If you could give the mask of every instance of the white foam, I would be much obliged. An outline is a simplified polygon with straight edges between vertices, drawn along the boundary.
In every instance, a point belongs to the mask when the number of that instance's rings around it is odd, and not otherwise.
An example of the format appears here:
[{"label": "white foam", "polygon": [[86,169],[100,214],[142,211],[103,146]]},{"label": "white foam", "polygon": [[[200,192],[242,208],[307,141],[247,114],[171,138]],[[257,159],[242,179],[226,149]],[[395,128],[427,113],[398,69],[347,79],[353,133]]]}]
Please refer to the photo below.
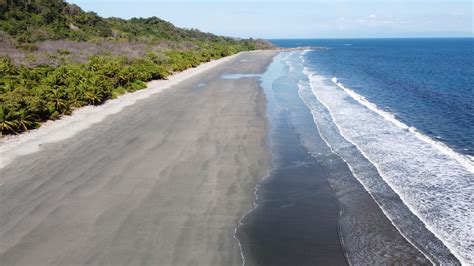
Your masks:
[{"label": "white foam", "polygon": [[178,83],[214,67],[233,58],[237,55],[227,57],[201,64],[199,67],[189,69],[171,76],[166,80],[160,80],[152,81],[147,83],[147,88],[132,93],[128,93],[120,96],[116,99],[110,100],[99,106],[88,106],[80,108],[74,111],[72,115],[63,117],[59,120],[46,122],[38,129],[30,131],[20,135],[4,137],[0,142],[0,169],[6,166],[20,156],[30,154],[39,151],[42,145],[67,139],[72,137],[79,132],[90,127],[95,124],[104,120],[107,116],[118,113],[126,107],[135,103],[139,100],[147,98],[152,95],[169,88]]},{"label": "white foam", "polygon": [[[406,205],[450,250],[459,260],[467,264],[474,264],[474,230],[473,225],[474,217],[472,212],[474,199],[474,176],[472,172],[472,161],[455,152],[445,145],[428,137],[409,127],[395,118],[392,114],[382,110],[362,96],[347,88],[334,80],[335,86],[329,86],[325,84],[325,78],[317,75],[306,68],[304,72],[309,77],[313,92],[320,102],[326,106],[333,120],[345,139],[353,144],[362,152],[365,157],[375,165],[384,180],[400,197]],[[358,104],[347,99],[354,99]]]},{"label": "white foam", "polygon": [[[304,55],[305,55],[312,50],[308,49],[304,49],[306,50],[302,51],[299,57],[300,60],[304,63],[306,61],[304,57]],[[292,64],[287,64],[290,65]]]},{"label": "white foam", "polygon": [[332,77],[332,82],[342,89],[350,96],[355,100],[381,116],[388,121],[389,121],[397,126],[410,132],[414,134],[418,138],[423,141],[432,145],[444,154],[449,156],[453,158],[463,165],[466,169],[472,173],[474,173],[474,157],[467,155],[463,155],[453,150],[445,144],[441,142],[437,141],[433,139],[428,136],[421,133],[414,127],[410,127],[397,119],[394,115],[377,107],[378,106],[370,102],[363,96],[346,87],[338,81],[336,77]]},{"label": "white foam", "polygon": [[310,49],[306,49],[302,51],[299,58],[302,59],[304,59],[304,55],[305,55],[309,52],[313,50]]}]

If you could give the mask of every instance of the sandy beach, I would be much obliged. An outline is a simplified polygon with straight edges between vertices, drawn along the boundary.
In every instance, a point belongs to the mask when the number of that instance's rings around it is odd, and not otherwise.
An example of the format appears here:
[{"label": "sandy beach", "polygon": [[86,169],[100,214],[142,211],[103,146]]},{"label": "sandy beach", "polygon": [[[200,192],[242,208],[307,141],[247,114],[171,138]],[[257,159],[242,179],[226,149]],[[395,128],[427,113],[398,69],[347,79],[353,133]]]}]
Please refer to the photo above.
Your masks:
[{"label": "sandy beach", "polygon": [[154,80],[147,83],[148,88],[131,93],[126,93],[120,96],[115,99],[109,100],[103,104],[95,106],[90,105],[74,110],[72,115],[60,117],[61,119],[53,121],[46,121],[40,128],[23,133],[19,135],[13,135],[1,136],[0,141],[0,153],[2,156],[0,159],[0,169],[11,163],[14,159],[20,156],[33,153],[39,150],[43,144],[56,142],[70,138],[79,132],[92,126],[104,120],[107,116],[118,113],[128,106],[134,104],[138,101],[149,97],[154,94],[159,93],[189,78],[193,77],[230,60],[238,55],[234,55],[204,63],[195,68],[190,68],[172,75],[165,80]]},{"label": "sandy beach", "polygon": [[362,5],[357,1],[204,1],[131,1],[13,0],[0,3],[0,266],[81,266],[85,265],[242,266],[474,265],[474,68],[474,36],[472,30],[472,1],[442,1],[434,6],[412,1],[368,1]]},{"label": "sandy beach", "polygon": [[[263,73],[276,52],[272,50],[240,54],[226,59],[215,67],[198,67],[193,74],[162,87],[156,85],[157,94],[144,91],[125,108],[121,106],[101,107],[102,111],[89,116],[98,118],[92,128],[81,124],[84,118],[66,126],[72,134],[54,139],[55,130],[42,135],[34,132],[28,138],[25,152],[16,154],[0,171],[0,265],[95,265],[99,264],[120,265],[133,264],[158,265],[241,265],[242,259],[238,241],[234,237],[234,230],[242,214],[253,206],[255,184],[267,171],[268,154],[266,144],[265,98],[257,77],[232,80],[221,79],[221,75],[235,73],[256,74]],[[108,107],[112,110],[108,116],[100,118]],[[3,144],[2,157],[10,156]]]},{"label": "sandy beach", "polygon": [[281,59],[289,54],[281,51],[247,52],[208,63],[175,75],[168,80],[151,82],[148,89],[124,95],[101,106],[82,108],[69,117],[50,123],[35,131],[3,140],[0,150],[3,160],[0,171],[0,265],[243,265],[329,265],[403,263],[422,265],[429,264],[428,258],[414,246],[394,227],[374,200],[353,175],[345,162],[325,144],[307,107],[298,94],[298,86],[290,77]]}]

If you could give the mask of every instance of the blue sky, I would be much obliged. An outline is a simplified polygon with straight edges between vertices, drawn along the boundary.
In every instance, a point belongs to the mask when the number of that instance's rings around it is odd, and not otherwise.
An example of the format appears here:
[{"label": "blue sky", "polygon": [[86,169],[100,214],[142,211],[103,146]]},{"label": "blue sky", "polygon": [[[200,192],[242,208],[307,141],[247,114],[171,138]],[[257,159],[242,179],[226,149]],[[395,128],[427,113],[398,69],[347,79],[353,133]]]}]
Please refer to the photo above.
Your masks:
[{"label": "blue sky", "polygon": [[68,0],[77,4],[87,11],[93,11],[105,17],[115,16],[124,18],[156,16],[171,22],[177,26],[189,28],[197,28],[204,31],[222,35],[240,37],[269,38],[359,38],[394,37],[438,37],[473,36],[473,18],[474,8],[471,0],[447,0],[443,1],[433,0],[310,0],[303,1],[279,0],[239,0],[202,1],[194,0],[156,0]]}]

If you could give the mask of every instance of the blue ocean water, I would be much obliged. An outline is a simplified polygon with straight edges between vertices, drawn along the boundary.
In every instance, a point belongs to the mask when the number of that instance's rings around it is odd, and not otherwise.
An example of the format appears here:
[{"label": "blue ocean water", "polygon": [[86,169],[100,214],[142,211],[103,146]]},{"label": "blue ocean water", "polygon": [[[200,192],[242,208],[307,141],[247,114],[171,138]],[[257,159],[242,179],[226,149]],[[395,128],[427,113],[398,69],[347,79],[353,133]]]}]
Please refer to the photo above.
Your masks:
[{"label": "blue ocean water", "polygon": [[319,74],[327,76],[336,76],[338,80],[379,107],[392,113],[400,120],[426,134],[445,143],[458,152],[469,155],[474,156],[474,38],[460,38],[458,39],[352,39],[318,40],[272,40],[277,45],[283,47],[316,46],[327,48],[313,51],[306,56],[308,64],[317,69]]},{"label": "blue ocean water", "polygon": [[[347,162],[354,175],[369,193],[375,198],[388,217],[403,234],[415,241],[414,234],[418,228],[410,228],[410,222],[399,218],[400,211],[407,208],[461,261],[467,264],[474,264],[474,214],[473,210],[474,194],[474,39],[398,39],[324,40],[272,40],[276,44],[283,47],[313,47],[303,51],[290,52],[286,60],[290,72],[298,71],[303,73],[293,75],[298,84],[300,96],[311,111],[319,132],[331,149]],[[395,192],[402,201],[403,206],[392,205],[389,199],[384,204],[384,186]],[[436,255],[437,247],[425,249],[439,261],[443,261],[443,256]],[[374,179],[375,174],[382,176],[383,185]],[[375,169],[376,174],[367,169]],[[367,167],[368,163],[375,167]]]}]

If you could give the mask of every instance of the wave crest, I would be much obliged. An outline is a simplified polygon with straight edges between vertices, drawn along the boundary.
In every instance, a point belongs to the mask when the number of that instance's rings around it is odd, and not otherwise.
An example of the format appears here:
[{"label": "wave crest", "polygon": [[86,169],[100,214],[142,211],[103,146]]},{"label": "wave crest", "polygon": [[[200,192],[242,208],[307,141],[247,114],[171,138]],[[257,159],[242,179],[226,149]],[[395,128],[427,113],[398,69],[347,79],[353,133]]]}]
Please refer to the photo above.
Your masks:
[{"label": "wave crest", "polygon": [[318,75],[306,67],[303,71],[308,77],[313,94],[329,111],[333,121],[339,129],[344,138],[356,146],[371,163],[375,165],[383,179],[400,197],[404,203],[449,249],[457,258],[466,263],[474,263],[474,228],[471,224],[474,218],[471,212],[474,192],[473,183],[474,179],[472,158],[458,153],[443,143],[435,140],[400,121],[391,113],[384,111],[361,95],[346,87],[334,77],[329,83],[327,78]]}]

